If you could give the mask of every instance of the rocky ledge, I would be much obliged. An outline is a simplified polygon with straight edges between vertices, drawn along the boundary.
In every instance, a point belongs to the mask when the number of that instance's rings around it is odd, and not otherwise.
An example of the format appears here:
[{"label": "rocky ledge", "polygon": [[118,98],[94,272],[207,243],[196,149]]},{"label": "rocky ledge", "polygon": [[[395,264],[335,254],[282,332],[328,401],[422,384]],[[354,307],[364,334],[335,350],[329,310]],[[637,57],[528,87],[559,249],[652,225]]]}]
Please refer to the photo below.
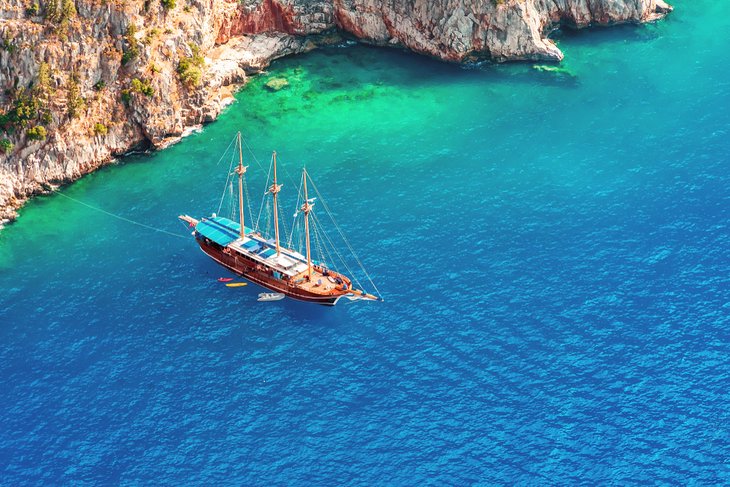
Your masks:
[{"label": "rocky ledge", "polygon": [[16,209],[30,196],[42,191],[49,185],[72,181],[136,147],[160,148],[180,137],[187,128],[214,120],[231,98],[234,90],[275,58],[306,51],[348,36],[376,45],[400,47],[451,62],[529,60],[560,61],[564,55],[547,36],[555,28],[656,21],[672,9],[662,0],[351,0],[0,0],[0,220],[16,218]]}]

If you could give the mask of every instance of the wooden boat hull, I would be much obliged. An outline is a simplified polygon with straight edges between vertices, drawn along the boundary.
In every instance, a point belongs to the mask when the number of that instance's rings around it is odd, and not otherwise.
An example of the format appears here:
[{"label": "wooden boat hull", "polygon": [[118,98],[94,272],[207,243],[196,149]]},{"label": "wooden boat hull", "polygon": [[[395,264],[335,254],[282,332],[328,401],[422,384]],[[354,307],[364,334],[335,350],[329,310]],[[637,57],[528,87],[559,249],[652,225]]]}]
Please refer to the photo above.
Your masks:
[{"label": "wooden boat hull", "polygon": [[334,306],[346,293],[323,295],[312,293],[292,286],[285,282],[270,275],[265,271],[257,269],[257,263],[240,254],[224,252],[224,248],[204,238],[195,238],[202,251],[218,263],[255,284],[271,291],[284,294],[292,299],[327,306]]}]

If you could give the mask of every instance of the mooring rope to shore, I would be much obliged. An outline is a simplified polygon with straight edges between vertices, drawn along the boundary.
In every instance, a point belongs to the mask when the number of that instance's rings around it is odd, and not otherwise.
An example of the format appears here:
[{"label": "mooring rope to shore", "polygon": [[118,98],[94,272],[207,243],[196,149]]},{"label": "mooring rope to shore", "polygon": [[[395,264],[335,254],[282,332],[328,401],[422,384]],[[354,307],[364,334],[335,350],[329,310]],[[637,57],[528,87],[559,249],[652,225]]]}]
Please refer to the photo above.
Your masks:
[{"label": "mooring rope to shore", "polygon": [[120,220],[132,224],[157,232],[171,236],[181,238],[188,238],[187,236],[171,232],[166,230],[153,227],[110,212],[94,206],[77,199],[64,194],[56,189],[51,189],[54,193],[77,203],[88,208],[99,212]]}]

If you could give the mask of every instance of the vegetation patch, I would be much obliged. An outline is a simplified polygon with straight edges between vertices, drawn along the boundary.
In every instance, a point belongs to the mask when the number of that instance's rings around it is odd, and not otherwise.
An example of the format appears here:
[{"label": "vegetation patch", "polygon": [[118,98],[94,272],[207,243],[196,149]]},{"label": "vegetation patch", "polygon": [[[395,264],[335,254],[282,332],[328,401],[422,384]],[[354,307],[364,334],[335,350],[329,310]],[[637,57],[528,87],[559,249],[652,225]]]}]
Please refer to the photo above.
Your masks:
[{"label": "vegetation patch", "polygon": [[155,92],[153,87],[151,85],[149,80],[141,80],[137,78],[134,78],[131,83],[130,88],[132,92],[140,93],[150,97],[154,96]]},{"label": "vegetation patch", "polygon": [[13,150],[12,134],[21,133],[28,127],[33,127],[26,131],[31,140],[41,140],[46,138],[46,129],[43,125],[52,125],[53,119],[49,106],[50,101],[54,91],[51,82],[51,69],[48,63],[41,63],[36,80],[32,83],[30,88],[22,87],[6,92],[10,100],[9,107],[5,112],[0,112],[0,129],[12,138],[2,138],[1,152],[8,153]]},{"label": "vegetation patch", "polygon": [[13,101],[10,109],[6,112],[0,115],[0,126],[7,132],[11,133],[18,128],[24,128],[38,118],[41,105],[39,98],[32,92],[23,88],[20,88],[11,95]]},{"label": "vegetation patch", "polygon": [[95,123],[93,130],[95,135],[105,135],[108,133],[108,129],[106,125],[102,123]]},{"label": "vegetation patch", "polygon": [[67,32],[69,24],[76,18],[77,14],[76,6],[74,0],[62,0],[59,4],[59,0],[49,0],[45,3],[44,14],[45,20],[55,25],[55,31],[60,37],[62,41],[67,40]]},{"label": "vegetation patch", "polygon": [[40,6],[37,0],[33,0],[30,4],[26,9],[26,14],[29,16],[36,16],[39,14],[40,10]]},{"label": "vegetation patch", "polygon": [[204,57],[202,55],[198,46],[191,43],[189,46],[193,55],[189,57],[181,57],[177,68],[177,72],[182,83],[189,87],[194,87],[199,86],[202,80],[202,69],[205,63]]},{"label": "vegetation patch", "polygon": [[7,51],[10,54],[14,54],[17,50],[17,45],[11,40],[6,37],[3,37],[1,42],[0,43],[0,49]]},{"label": "vegetation patch", "polygon": [[134,59],[138,57],[140,49],[138,40],[136,38],[137,29],[134,24],[130,24],[127,29],[125,36],[126,46],[122,55],[121,61],[124,66]]},{"label": "vegetation patch", "polygon": [[35,140],[40,141],[46,139],[47,133],[46,128],[41,125],[37,125],[27,130],[26,134],[30,140]]},{"label": "vegetation patch", "polygon": [[76,74],[69,76],[67,84],[67,112],[70,118],[77,118],[86,107],[86,101],[81,95],[80,85],[79,85]]},{"label": "vegetation patch", "polygon": [[1,139],[0,140],[0,152],[7,154],[7,153],[11,152],[14,146],[14,145],[9,139],[5,138]]}]

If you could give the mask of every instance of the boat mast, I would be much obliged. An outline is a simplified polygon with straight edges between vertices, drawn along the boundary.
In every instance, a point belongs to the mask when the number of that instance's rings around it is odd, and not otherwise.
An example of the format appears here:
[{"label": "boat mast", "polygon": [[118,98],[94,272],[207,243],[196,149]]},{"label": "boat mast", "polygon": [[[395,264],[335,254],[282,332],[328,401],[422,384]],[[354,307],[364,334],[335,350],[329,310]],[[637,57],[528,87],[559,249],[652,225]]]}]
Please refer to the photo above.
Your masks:
[{"label": "boat mast", "polygon": [[246,167],[243,166],[242,161],[241,131],[240,130],[237,134],[239,153],[239,164],[235,171],[238,175],[239,195],[239,205],[240,227],[240,237],[243,239],[245,236],[244,215],[243,192],[243,176],[246,171]]},{"label": "boat mast", "polygon": [[303,168],[304,201],[304,203],[301,208],[305,215],[306,256],[307,260],[308,270],[308,277],[311,282],[312,274],[312,266],[310,248],[310,242],[309,227],[308,216],[312,208],[312,206],[309,202],[307,191],[307,177],[306,170],[307,169]]},{"label": "boat mast", "polygon": [[269,189],[273,196],[273,207],[275,236],[276,246],[276,250],[277,256],[280,255],[279,227],[278,226],[278,212],[277,195],[282,186],[277,184],[277,176],[276,155],[276,151],[273,151],[273,185]]}]

